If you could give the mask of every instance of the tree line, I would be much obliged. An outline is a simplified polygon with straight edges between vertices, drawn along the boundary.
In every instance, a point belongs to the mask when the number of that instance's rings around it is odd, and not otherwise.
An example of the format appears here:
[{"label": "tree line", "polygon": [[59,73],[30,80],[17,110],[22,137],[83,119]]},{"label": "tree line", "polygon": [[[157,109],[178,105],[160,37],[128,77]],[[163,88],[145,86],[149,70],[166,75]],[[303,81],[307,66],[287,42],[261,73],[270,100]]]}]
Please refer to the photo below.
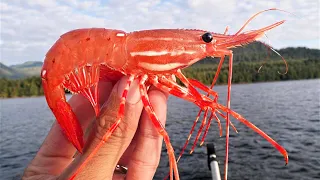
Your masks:
[{"label": "tree line", "polygon": [[[267,61],[276,61],[281,60],[281,57],[265,45],[260,42],[253,42],[253,43],[240,47],[234,48],[232,49],[233,53],[233,61],[234,63],[245,62],[258,62],[266,60]],[[320,60],[320,50],[318,49],[312,49],[304,47],[289,47],[277,50],[278,53],[282,55],[285,59],[289,61],[294,60]],[[216,63],[217,58],[205,58],[205,59],[198,62],[196,63],[199,64],[209,64]],[[225,58],[228,59],[228,57]]]},{"label": "tree line", "polygon": [[39,96],[44,94],[43,89],[41,83],[41,78],[36,76],[35,77],[31,77],[24,79],[19,79],[15,80],[3,78],[0,79],[0,97],[3,98],[17,97],[32,96]]},{"label": "tree line", "polygon": [[[311,79],[320,78],[320,60],[314,59],[309,59],[307,60],[292,60],[288,61],[289,70],[287,74],[280,74],[285,72],[285,65],[283,61],[267,61],[263,66],[259,73],[258,71],[259,67],[264,63],[251,61],[235,63],[233,67],[233,83],[245,83],[262,82],[273,81],[288,80]],[[3,98],[17,97],[34,96],[38,96],[43,95],[43,91],[40,77],[32,77],[24,79],[12,80],[4,78],[0,78],[0,97]],[[198,80],[207,85],[211,84],[217,69],[217,62],[203,64],[199,63],[182,70],[184,75],[189,78],[193,78]],[[218,77],[217,84],[226,84],[228,76],[228,63],[225,62]]]},{"label": "tree line", "polygon": [[[232,83],[245,83],[264,82],[271,81],[290,80],[309,79],[313,79],[320,78],[320,60],[309,60],[292,60],[288,62],[288,71],[285,75],[285,65],[283,61],[270,61],[265,63],[261,62],[241,62],[234,64],[233,69]],[[211,84],[217,69],[217,64],[198,64],[182,70],[184,75],[190,78],[196,79],[207,85]],[[226,84],[228,77],[228,64],[225,62],[221,69],[217,80],[217,84]],[[262,64],[263,65],[259,72],[258,71]]]}]

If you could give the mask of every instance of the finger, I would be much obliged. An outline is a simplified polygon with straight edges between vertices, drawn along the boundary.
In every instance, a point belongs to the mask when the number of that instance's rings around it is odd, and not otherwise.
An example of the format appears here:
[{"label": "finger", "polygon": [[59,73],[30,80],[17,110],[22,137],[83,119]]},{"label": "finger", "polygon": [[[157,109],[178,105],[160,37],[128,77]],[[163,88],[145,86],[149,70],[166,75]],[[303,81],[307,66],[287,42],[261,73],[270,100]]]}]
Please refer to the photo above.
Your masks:
[{"label": "finger", "polygon": [[[134,151],[138,137],[140,136],[139,131],[137,131],[134,136],[134,137],[129,146],[121,157],[118,163],[120,165],[122,165],[127,166],[132,157],[132,155]],[[153,91],[154,90],[159,90],[156,87],[152,86],[151,85],[149,92]],[[163,93],[166,97],[167,99],[169,95],[169,94],[164,92]],[[141,121],[139,121],[138,129],[141,125]],[[141,115],[140,120],[142,117]]]},{"label": "finger", "polygon": [[[131,158],[129,162],[127,175],[126,179],[131,180],[140,179],[138,180],[145,179],[152,179],[155,173],[159,163],[162,145],[162,136],[159,134],[149,118],[147,112],[143,111],[138,130],[136,134],[135,140],[136,145]],[[163,93],[162,91],[156,90],[149,90],[148,96],[149,94],[150,101],[161,123],[164,125],[166,120],[167,104],[167,99],[168,95]]]},{"label": "finger", "polygon": [[[79,174],[77,174],[76,178],[81,179],[111,179],[115,168],[121,156],[129,145],[136,131],[142,110],[143,106],[140,100],[140,93],[138,87],[138,83],[134,81],[130,87],[126,101],[124,117],[120,124],[106,142],[88,162],[84,167],[80,169]],[[88,140],[89,146],[85,150],[84,154],[76,158],[68,169],[60,176],[64,179],[74,174],[75,172],[99,143],[104,135],[108,130],[117,120],[117,115],[122,94],[127,82],[127,77],[124,77],[115,85],[111,94],[108,100],[104,105],[93,129]]]},{"label": "finger", "polygon": [[[24,177],[28,177],[41,174],[58,175],[68,166],[73,159],[73,156],[76,150],[70,142],[66,138],[61,130],[58,123],[55,122],[52,127],[43,143],[35,157],[28,166],[25,171]],[[84,130],[87,127],[91,120],[94,120],[95,114],[91,104],[86,98],[81,95],[73,95],[68,102],[71,106],[79,121]],[[100,82],[98,88],[100,94],[99,98],[101,103],[105,102],[110,93],[112,89],[112,85],[111,82]]]}]

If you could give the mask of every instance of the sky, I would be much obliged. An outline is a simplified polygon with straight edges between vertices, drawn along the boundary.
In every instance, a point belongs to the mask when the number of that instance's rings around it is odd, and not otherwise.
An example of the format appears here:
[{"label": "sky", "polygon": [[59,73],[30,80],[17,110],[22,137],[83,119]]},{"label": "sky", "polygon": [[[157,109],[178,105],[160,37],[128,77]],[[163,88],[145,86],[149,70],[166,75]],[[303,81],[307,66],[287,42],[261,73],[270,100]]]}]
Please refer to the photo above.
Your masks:
[{"label": "sky", "polygon": [[58,38],[62,34],[74,29],[96,27],[112,29],[119,29],[128,32],[147,29],[172,28],[186,28],[201,29],[212,32],[223,33],[226,27],[229,26],[229,34],[235,33],[244,23],[249,18],[255,13],[259,11],[274,7],[291,12],[287,13],[276,11],[269,11],[259,16],[247,26],[245,30],[249,30],[261,28],[281,20],[287,20],[284,24],[268,32],[266,37],[261,39],[277,49],[288,47],[304,47],[320,49],[320,18],[319,1],[315,0],[266,0],[254,1],[244,0],[242,1],[232,0],[121,0],[31,0],[1,0],[0,4],[1,14],[0,18],[1,36],[0,42],[1,52],[1,56],[0,61],[7,65],[19,64],[28,61],[43,61],[46,53]]}]

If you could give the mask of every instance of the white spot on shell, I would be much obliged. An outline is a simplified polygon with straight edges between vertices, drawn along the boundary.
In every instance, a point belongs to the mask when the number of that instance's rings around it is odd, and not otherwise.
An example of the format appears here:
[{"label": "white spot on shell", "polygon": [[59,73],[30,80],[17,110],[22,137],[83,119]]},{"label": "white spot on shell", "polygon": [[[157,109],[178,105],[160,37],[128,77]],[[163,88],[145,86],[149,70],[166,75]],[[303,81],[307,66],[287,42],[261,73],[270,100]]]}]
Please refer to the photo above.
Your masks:
[{"label": "white spot on shell", "polygon": [[46,74],[46,70],[43,70],[42,72],[42,76],[43,78]]},{"label": "white spot on shell", "polygon": [[124,37],[126,35],[123,33],[117,33],[116,36],[120,37]]}]

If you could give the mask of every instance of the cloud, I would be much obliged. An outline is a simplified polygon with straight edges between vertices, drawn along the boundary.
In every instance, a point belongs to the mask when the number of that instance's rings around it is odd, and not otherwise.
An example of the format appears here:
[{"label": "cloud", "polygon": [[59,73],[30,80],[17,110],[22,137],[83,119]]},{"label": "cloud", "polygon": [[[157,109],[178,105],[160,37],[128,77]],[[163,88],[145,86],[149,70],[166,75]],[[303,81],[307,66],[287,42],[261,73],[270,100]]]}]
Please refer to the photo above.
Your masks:
[{"label": "cloud", "polygon": [[290,46],[304,46],[312,48],[320,48],[319,9],[319,1],[303,0],[289,0],[273,1],[263,0],[259,1],[213,0],[128,0],[124,1],[112,0],[103,1],[95,0],[90,1],[80,0],[30,0],[26,1],[14,0],[4,0],[0,2],[1,16],[1,39],[0,43],[1,51],[1,62],[10,65],[32,60],[40,61],[44,59],[45,54],[58,38],[62,34],[68,31],[79,28],[100,27],[115,29],[121,29],[128,32],[138,30],[160,28],[190,28],[203,29],[215,32],[223,33],[226,26],[229,26],[229,33],[231,34],[236,32],[248,18],[258,11],[274,7],[292,12],[294,15],[275,11],[266,13],[256,18],[253,22],[248,25],[247,30],[260,28],[283,19],[288,19],[286,23],[268,33],[268,39],[275,48],[280,48]]}]

